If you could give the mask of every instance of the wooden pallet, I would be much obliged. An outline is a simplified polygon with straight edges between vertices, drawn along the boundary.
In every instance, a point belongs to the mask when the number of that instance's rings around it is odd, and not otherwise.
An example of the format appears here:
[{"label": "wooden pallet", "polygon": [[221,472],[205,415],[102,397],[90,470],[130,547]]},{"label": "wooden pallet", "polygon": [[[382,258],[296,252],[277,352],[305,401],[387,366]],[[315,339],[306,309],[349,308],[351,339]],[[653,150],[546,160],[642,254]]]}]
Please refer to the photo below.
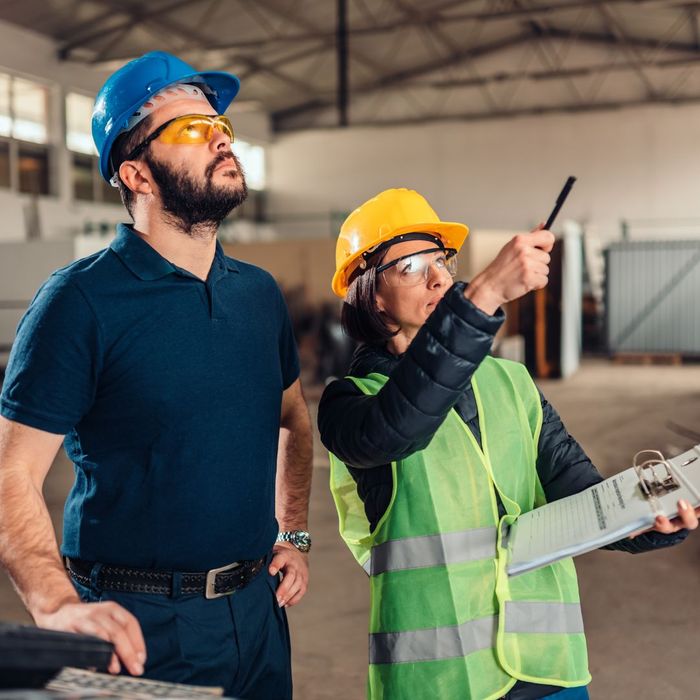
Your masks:
[{"label": "wooden pallet", "polygon": [[612,355],[611,360],[616,364],[653,365],[667,365],[678,366],[683,364],[683,356],[679,353],[617,353]]}]

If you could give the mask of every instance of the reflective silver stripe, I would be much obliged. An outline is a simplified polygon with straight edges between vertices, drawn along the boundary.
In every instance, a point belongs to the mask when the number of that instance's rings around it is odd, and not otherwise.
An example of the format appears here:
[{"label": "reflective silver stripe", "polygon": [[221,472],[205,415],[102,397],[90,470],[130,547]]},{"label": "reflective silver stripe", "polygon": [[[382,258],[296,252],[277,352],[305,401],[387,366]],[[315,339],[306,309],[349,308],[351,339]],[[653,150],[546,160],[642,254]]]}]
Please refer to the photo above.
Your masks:
[{"label": "reflective silver stripe", "polygon": [[473,561],[495,557],[496,551],[497,528],[491,527],[432,535],[406,538],[388,541],[373,547],[371,554],[371,575],[377,575],[389,571],[429,567]]},{"label": "reflective silver stripe", "polygon": [[370,664],[376,664],[427,661],[467,656],[472,653],[495,646],[495,637],[497,629],[497,616],[490,616],[469,621],[459,625],[421,630],[391,633],[374,633],[370,635]]},{"label": "reflective silver stripe", "polygon": [[580,605],[576,603],[508,601],[505,605],[505,619],[504,628],[506,633],[531,633],[570,634],[583,633],[584,629]]},{"label": "reflective silver stripe", "polygon": [[361,566],[369,576],[371,573],[371,557],[370,557]]}]

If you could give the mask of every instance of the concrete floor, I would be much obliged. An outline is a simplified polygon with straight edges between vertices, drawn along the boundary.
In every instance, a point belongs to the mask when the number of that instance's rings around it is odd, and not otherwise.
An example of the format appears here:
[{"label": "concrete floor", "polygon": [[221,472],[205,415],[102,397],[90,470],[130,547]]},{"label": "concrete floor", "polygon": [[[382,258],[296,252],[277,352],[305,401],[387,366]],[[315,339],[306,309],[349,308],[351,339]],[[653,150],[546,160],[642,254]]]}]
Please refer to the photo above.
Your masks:
[{"label": "concrete floor", "polygon": [[[700,533],[693,533],[686,543],[670,550],[637,556],[599,550],[577,559],[593,681],[590,687],[591,697],[599,699],[672,700],[697,696],[700,674],[696,651],[700,627]],[[656,447],[671,456],[691,447],[692,441],[673,432],[665,425],[669,420],[700,432],[700,366],[668,367],[614,366],[605,361],[587,361],[576,375],[568,380],[540,382],[541,388],[604,475],[610,475],[629,466],[636,450]],[[337,534],[337,523],[328,487],[328,461],[317,440],[310,523],[314,541],[310,590],[302,604],[290,610],[293,644],[296,697],[302,700],[358,700],[363,698],[366,666],[368,598],[366,576],[354,563]],[[60,520],[62,503],[72,478],[70,466],[61,454],[48,478],[45,490],[55,523]],[[29,621],[6,577],[0,574],[0,620]],[[319,392],[309,389],[309,399],[317,398]]]}]

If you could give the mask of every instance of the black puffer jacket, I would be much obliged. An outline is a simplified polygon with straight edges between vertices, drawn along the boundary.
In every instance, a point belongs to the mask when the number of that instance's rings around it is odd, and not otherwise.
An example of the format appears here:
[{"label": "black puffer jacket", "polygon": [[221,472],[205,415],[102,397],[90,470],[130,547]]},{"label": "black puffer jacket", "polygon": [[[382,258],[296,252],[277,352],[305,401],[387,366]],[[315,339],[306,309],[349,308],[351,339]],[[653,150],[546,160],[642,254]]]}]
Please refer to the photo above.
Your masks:
[{"label": "black puffer jacket", "polygon": [[[375,371],[391,377],[376,396],[366,396],[348,379],[339,379],[328,385],[319,404],[318,425],[322,441],[326,448],[346,463],[357,485],[370,524],[374,527],[388,507],[393,487],[390,464],[426,447],[450,410],[454,408],[481,444],[478,415],[471,384],[472,375],[491,348],[494,336],[505,318],[501,310],[491,317],[475,307],[464,295],[464,283],[456,283],[446,294],[402,357],[393,356],[386,349],[367,345],[357,348],[348,375],[361,377]],[[569,435],[555,409],[541,395],[543,423],[538,445],[537,472],[548,502],[579,492],[601,481],[602,477],[575,439]],[[636,553],[672,545],[684,539],[688,532],[682,531],[673,535],[650,532],[631,540],[622,540],[606,547]],[[545,696],[562,689],[519,682],[507,696],[510,700],[528,700]],[[501,515],[505,511],[499,501]]]}]

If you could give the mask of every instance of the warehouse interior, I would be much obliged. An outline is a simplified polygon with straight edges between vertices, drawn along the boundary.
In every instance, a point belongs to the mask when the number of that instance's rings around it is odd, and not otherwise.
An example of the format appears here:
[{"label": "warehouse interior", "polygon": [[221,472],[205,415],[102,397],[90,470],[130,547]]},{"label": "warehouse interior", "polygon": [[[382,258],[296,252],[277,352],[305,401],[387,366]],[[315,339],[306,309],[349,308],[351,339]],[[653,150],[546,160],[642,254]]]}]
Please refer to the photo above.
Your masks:
[{"label": "warehouse interior", "polygon": [[[241,91],[227,112],[235,131],[233,150],[244,166],[250,196],[222,223],[218,236],[228,256],[256,264],[274,275],[286,299],[299,351],[302,381],[313,424],[326,381],[345,375],[354,344],[339,330],[340,301],[331,291],[337,233],[351,210],[384,189],[402,187],[422,193],[444,221],[465,222],[471,231],[459,256],[458,279],[469,280],[485,267],[516,233],[530,231],[546,220],[567,177],[577,180],[552,229],[557,238],[548,289],[506,305],[506,322],[494,342],[493,355],[523,363],[604,478],[630,467],[636,451],[654,448],[670,459],[700,443],[700,138],[700,2],[665,0],[158,0],[4,0],[0,10],[0,379],[8,362],[18,324],[40,285],[54,270],[111,245],[117,223],[130,221],[116,190],[101,178],[90,123],[95,95],[108,76],[128,61],[151,50],[169,51],[201,70],[228,71],[241,78]],[[700,680],[694,656],[700,627],[700,535],[692,532],[682,545],[639,555],[599,550],[576,558],[592,679],[591,698],[670,700],[692,696]],[[329,487],[329,458],[314,427],[313,485],[308,526],[313,538],[309,593],[290,612],[295,698],[354,700],[365,696],[369,602],[367,578],[343,544]],[[74,478],[72,465],[61,451],[43,491],[60,540],[63,505]],[[31,623],[5,572],[0,573],[0,622]]]}]

